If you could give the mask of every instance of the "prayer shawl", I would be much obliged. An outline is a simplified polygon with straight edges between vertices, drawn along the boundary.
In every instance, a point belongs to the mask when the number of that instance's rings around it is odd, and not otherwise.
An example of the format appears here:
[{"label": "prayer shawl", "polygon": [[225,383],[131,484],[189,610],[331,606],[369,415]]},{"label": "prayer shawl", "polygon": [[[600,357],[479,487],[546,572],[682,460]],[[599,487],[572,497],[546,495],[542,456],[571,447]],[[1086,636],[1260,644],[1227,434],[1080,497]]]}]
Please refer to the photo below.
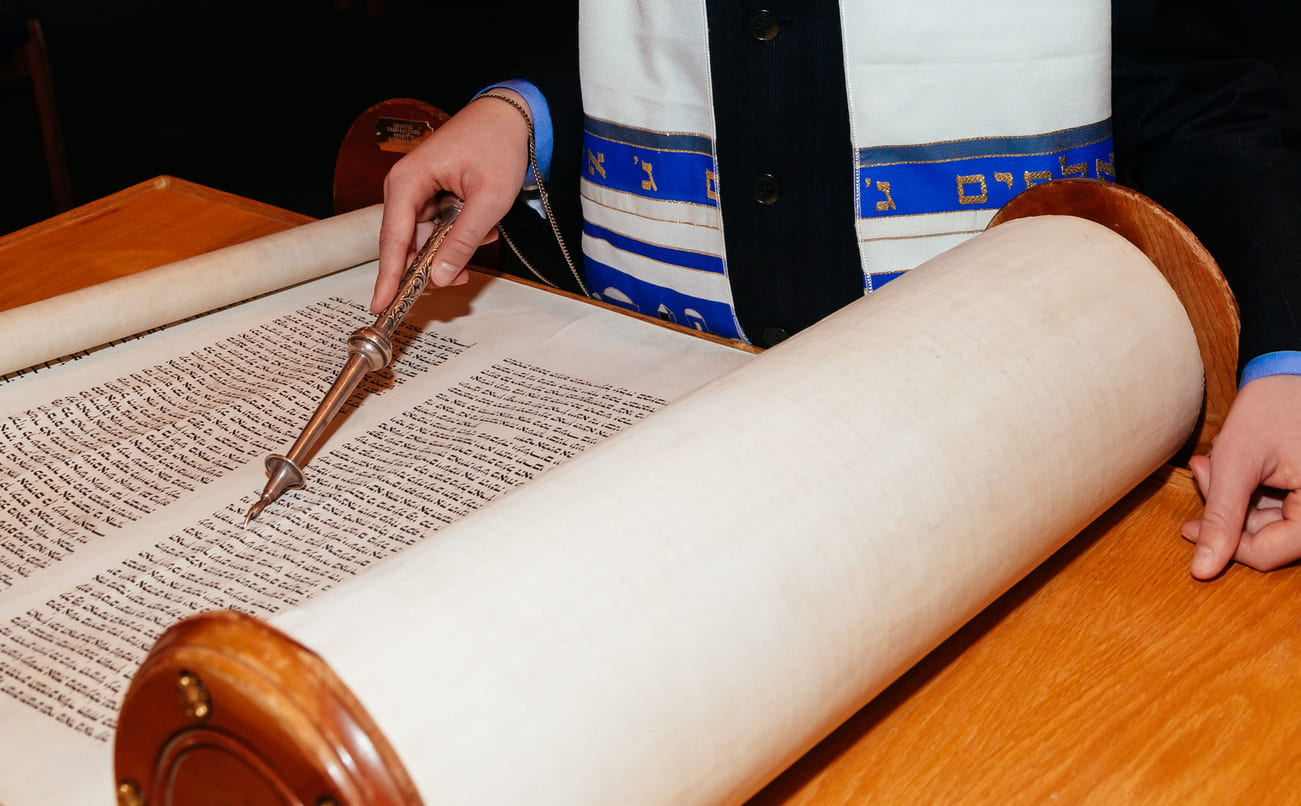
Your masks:
[{"label": "prayer shawl", "polygon": [[[854,181],[859,249],[865,293],[982,230],[999,206],[1030,185],[1061,177],[1114,178],[1110,117],[1110,10],[1106,0],[909,0],[905,2],[842,0],[839,11],[853,151],[846,154],[846,182]],[[751,182],[753,178],[718,175],[705,0],[660,0],[650,3],[587,0],[580,11],[581,78],[585,119],[581,191],[584,220],[583,249],[589,288],[597,298],[724,336],[744,338],[733,311],[718,187],[730,181]]]}]

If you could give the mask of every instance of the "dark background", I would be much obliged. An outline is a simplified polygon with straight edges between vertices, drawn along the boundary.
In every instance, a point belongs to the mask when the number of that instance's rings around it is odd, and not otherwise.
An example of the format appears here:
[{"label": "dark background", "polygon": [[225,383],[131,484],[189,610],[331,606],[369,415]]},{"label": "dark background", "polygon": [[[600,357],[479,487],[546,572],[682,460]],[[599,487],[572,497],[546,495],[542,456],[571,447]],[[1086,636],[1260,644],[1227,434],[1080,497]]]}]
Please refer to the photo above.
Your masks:
[{"label": "dark background", "polygon": [[[336,152],[350,124],[374,103],[393,97],[416,97],[453,113],[480,87],[517,67],[549,42],[572,37],[573,0],[534,2],[419,0],[124,0],[2,0],[0,14],[37,17],[44,28],[75,204],[84,203],[163,173],[318,217],[331,214],[331,182]],[[0,235],[53,215],[34,103],[24,82],[0,86]]]}]

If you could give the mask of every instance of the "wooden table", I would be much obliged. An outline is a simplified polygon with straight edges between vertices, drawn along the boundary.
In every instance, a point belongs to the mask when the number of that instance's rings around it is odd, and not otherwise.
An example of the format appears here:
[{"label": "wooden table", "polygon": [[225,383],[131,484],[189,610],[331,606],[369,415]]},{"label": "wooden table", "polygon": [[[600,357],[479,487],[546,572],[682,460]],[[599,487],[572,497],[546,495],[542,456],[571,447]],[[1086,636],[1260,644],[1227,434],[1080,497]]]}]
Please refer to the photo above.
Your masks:
[{"label": "wooden table", "polygon": [[12,308],[282,230],[314,220],[310,217],[163,175],[0,238],[0,310]]},{"label": "wooden table", "polygon": [[[1167,466],[883,693],[754,799],[754,804],[965,803],[1293,803],[1301,796],[1301,635],[1301,571],[1294,567],[1264,575],[1236,565],[1212,583],[1196,582],[1186,571],[1192,548],[1178,537],[1179,523],[1200,513],[1201,500],[1187,471]],[[306,217],[173,179],[159,178],[0,239],[0,309],[299,224]]]},{"label": "wooden table", "polygon": [[1192,547],[1177,537],[1180,522],[1201,512],[1201,500],[1186,470],[1168,467],[1151,478],[909,672],[755,799],[756,804],[961,803],[1249,804],[1296,803],[1301,792],[1301,697],[1301,644],[1297,634],[1301,579],[1295,567],[1264,575],[1237,565],[1213,583],[1196,582],[1186,571]]}]

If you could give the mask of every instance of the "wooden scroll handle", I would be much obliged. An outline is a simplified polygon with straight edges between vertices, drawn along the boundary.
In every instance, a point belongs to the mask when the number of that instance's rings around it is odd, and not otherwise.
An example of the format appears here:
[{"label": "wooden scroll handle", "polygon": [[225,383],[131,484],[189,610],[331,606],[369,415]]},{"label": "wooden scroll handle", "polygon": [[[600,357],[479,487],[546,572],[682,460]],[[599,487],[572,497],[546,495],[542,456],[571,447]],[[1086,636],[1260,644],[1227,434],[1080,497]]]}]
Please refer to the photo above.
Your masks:
[{"label": "wooden scroll handle", "polygon": [[1104,181],[1088,179],[1062,179],[1035,186],[1013,198],[993,217],[990,227],[1018,218],[1059,213],[1087,219],[1112,229],[1138,247],[1164,275],[1183,304],[1194,329],[1204,366],[1205,398],[1202,414],[1187,445],[1174,458],[1180,464],[1194,453],[1206,453],[1220,429],[1236,394],[1237,350],[1240,321],[1235,298],[1213,258],[1187,227],[1169,212],[1137,191]]},{"label": "wooden scroll handle", "polygon": [[349,803],[382,806],[417,806],[422,802],[406,770],[363,707],[319,657],[267,625],[251,617],[231,612],[209,612],[185,620],[167,630],[150,652],[130,685],[121,709],[115,743],[115,775],[119,806],[214,806],[231,803],[283,806],[344,806]]},{"label": "wooden scroll handle", "polygon": [[[398,98],[380,102],[366,111],[352,124],[340,146],[336,161],[333,186],[334,213],[339,214],[383,202],[384,181],[388,172],[399,159],[412,150],[450,118],[448,113],[428,103],[414,99]],[[477,267],[494,267],[498,265],[500,245],[495,241],[480,247],[471,261]]]},{"label": "wooden scroll handle", "polygon": [[430,134],[449,119],[449,114],[420,100],[400,98],[383,101],[367,110],[350,127],[340,147],[335,165],[333,189],[334,210],[337,214],[383,202],[383,181],[388,171],[399,159],[418,145]]}]

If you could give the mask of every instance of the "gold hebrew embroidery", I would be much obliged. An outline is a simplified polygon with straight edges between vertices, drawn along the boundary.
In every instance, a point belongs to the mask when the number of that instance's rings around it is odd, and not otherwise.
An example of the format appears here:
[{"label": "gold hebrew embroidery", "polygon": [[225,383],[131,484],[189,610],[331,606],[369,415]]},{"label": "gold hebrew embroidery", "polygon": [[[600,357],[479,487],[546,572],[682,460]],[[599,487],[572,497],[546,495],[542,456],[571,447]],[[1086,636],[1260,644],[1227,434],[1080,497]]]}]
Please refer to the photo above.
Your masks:
[{"label": "gold hebrew embroidery", "polygon": [[604,157],[603,153],[595,153],[589,149],[587,151],[587,168],[589,175],[594,175],[598,174],[604,179],[606,175],[603,165]]},{"label": "gold hebrew embroidery", "polygon": [[647,175],[646,179],[642,180],[641,185],[642,189],[648,191],[657,191],[658,189],[654,180],[653,173],[653,164],[640,160],[634,155],[634,162],[638,164]]},{"label": "gold hebrew embroidery", "polygon": [[1040,183],[1051,181],[1053,178],[1051,171],[1025,171],[1024,176],[1025,184],[1027,188]]},{"label": "gold hebrew embroidery", "polygon": [[874,184],[877,190],[884,193],[886,197],[885,200],[876,202],[876,210],[881,212],[897,209],[891,194],[891,186],[889,181],[878,181]]},{"label": "gold hebrew embroidery", "polygon": [[[964,205],[969,205],[986,203],[988,198],[988,189],[985,177],[982,173],[973,175],[958,175],[956,178],[959,204]],[[980,190],[979,195],[969,195],[966,191],[966,185],[975,183],[979,183]]]},{"label": "gold hebrew embroidery", "polygon": [[1068,166],[1065,155],[1060,155],[1059,160],[1061,167],[1062,176],[1065,177],[1071,176],[1082,177],[1086,176],[1087,168],[1087,163],[1083,162]]},{"label": "gold hebrew embroidery", "polygon": [[1097,177],[1101,178],[1104,174],[1114,180],[1116,177],[1114,165],[1114,152],[1109,153],[1109,158],[1106,162],[1100,159],[1095,159],[1095,169]]}]

